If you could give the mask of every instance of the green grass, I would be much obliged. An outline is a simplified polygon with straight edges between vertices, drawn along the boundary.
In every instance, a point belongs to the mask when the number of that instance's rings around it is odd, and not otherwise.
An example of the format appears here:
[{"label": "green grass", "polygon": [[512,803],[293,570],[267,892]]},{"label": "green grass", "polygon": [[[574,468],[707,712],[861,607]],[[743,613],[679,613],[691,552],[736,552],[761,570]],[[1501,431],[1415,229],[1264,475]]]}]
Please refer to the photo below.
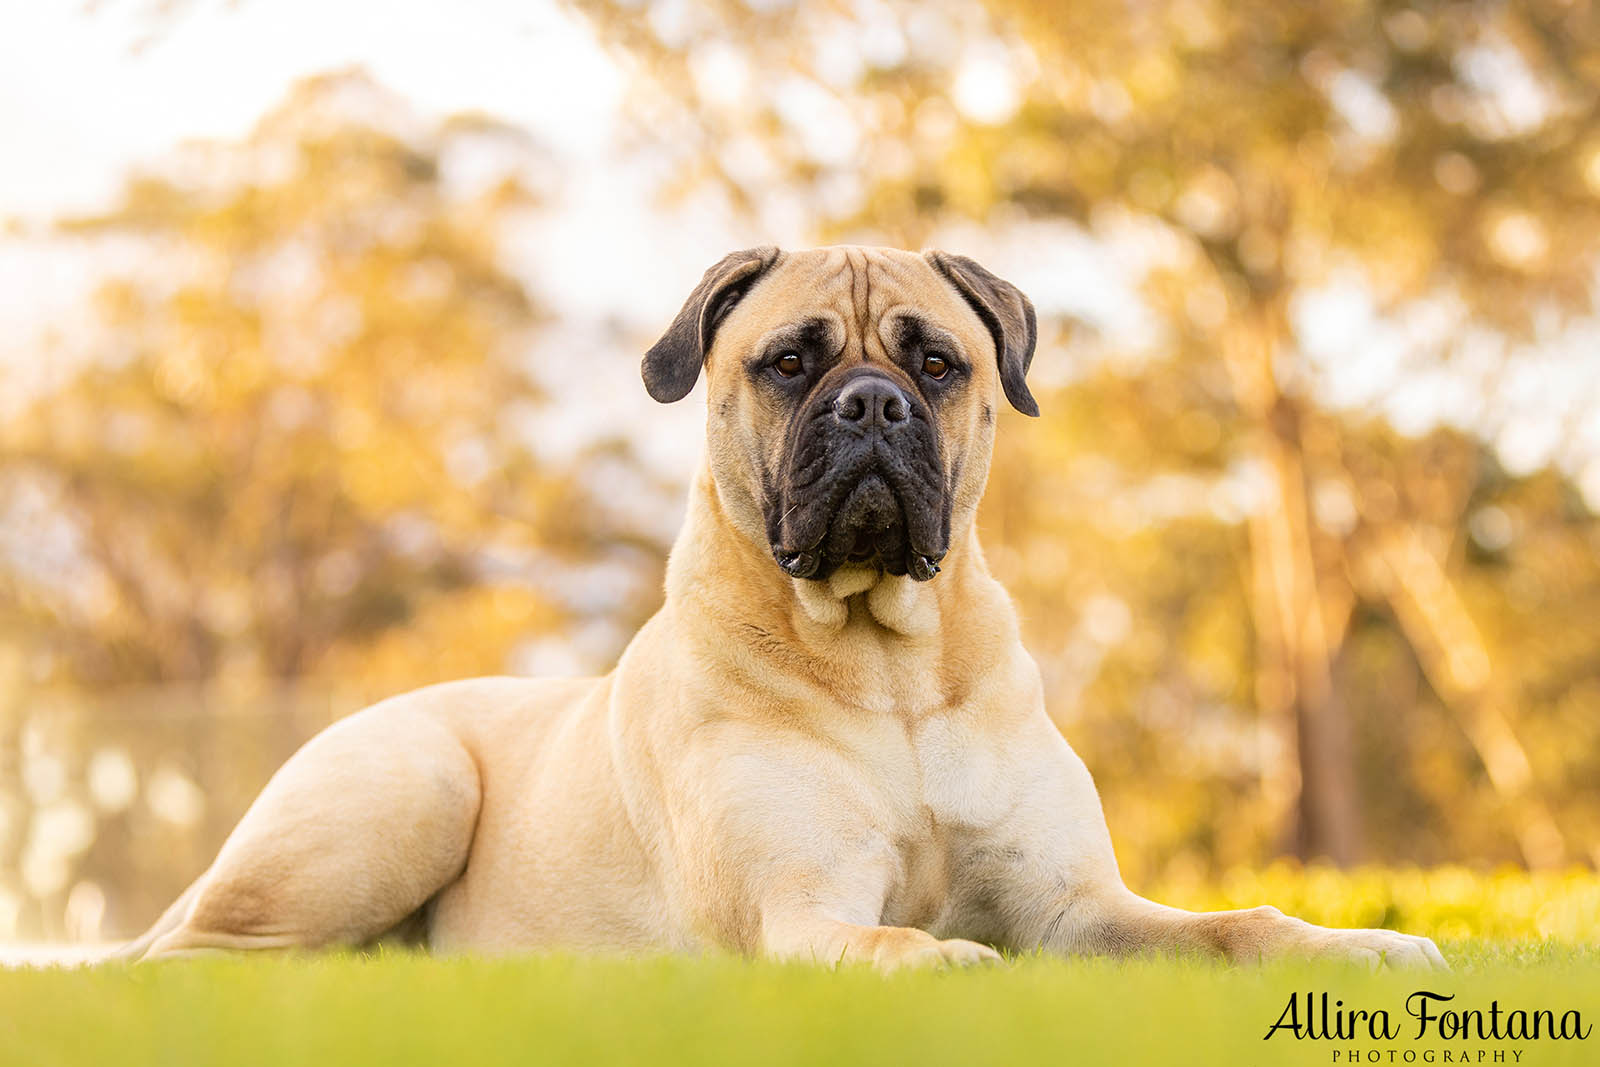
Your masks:
[{"label": "green grass", "polygon": [[[403,953],[230,959],[79,970],[0,971],[0,1066],[250,1064],[477,1064],[608,1063],[899,1064],[988,1063],[1220,1065],[1346,1064],[1350,1050],[1379,1053],[1378,1063],[1459,1063],[1496,1062],[1531,1065],[1600,1064],[1600,1032],[1583,1041],[1492,1042],[1414,1038],[1415,1021],[1405,1013],[1405,997],[1419,987],[1456,995],[1454,1006],[1580,1012],[1589,1027],[1600,1023],[1600,875],[1590,871],[1551,872],[1390,869],[1340,871],[1281,862],[1215,880],[1146,886],[1157,899],[1202,910],[1270,902],[1311,921],[1334,926],[1388,926],[1435,937],[1455,967],[1449,975],[1373,974],[1351,967],[1298,963],[1237,970],[1198,960],[1105,961],[1025,957],[986,971],[880,976],[866,969],[774,965],[724,957],[441,959]],[[1394,1041],[1262,1039],[1293,993],[1325,992],[1352,1008],[1386,1009],[1403,1031]]]},{"label": "green grass", "polygon": [[[1298,964],[1232,969],[1197,960],[1103,961],[1027,957],[984,971],[878,975],[866,969],[754,963],[725,957],[442,959],[404,953],[287,958],[239,958],[74,970],[0,972],[0,1065],[356,1064],[721,1063],[783,1064],[1016,1063],[1081,1064],[1330,1064],[1335,1050],[1395,1049],[1398,1064],[1405,1052],[1471,1054],[1518,1050],[1536,1066],[1600,1063],[1600,1031],[1584,1041],[1501,1042],[1413,1040],[1415,1021],[1405,1014],[1404,997],[1420,987],[1457,995],[1457,1005],[1582,1011],[1585,1025],[1600,1023],[1600,948],[1528,940],[1455,942],[1442,946],[1456,968],[1449,975],[1373,974],[1346,966]],[[1390,1042],[1261,1040],[1294,991],[1327,992],[1353,1006],[1388,1009],[1405,1031]]]}]

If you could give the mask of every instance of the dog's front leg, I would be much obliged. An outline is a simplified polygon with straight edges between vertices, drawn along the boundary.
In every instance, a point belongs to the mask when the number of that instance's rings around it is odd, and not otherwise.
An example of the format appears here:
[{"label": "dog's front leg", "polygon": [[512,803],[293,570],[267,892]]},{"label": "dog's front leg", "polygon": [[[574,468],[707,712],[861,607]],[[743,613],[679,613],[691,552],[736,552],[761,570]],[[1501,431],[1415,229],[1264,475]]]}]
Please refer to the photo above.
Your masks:
[{"label": "dog's front leg", "polygon": [[1338,959],[1378,966],[1449,969],[1437,947],[1427,938],[1384,929],[1339,929],[1322,927],[1288,916],[1273,906],[1214,912],[1191,912],[1154,903],[1118,886],[1107,892],[1061,901],[1052,914],[1040,940],[1044,947],[1058,951],[1122,956],[1146,954],[1194,954],[1219,956],[1235,963],[1254,963],[1276,958],[1295,957]]},{"label": "dog's front leg", "polygon": [[1443,958],[1430,939],[1383,929],[1333,929],[1310,924],[1271,907],[1204,913],[1191,912],[1151,902],[1126,889],[1119,873],[1099,800],[1087,770],[1042,712],[1024,733],[1025,748],[1036,754],[1033,773],[1020,783],[1020,794],[1005,825],[997,827],[984,855],[1009,858],[985,873],[990,880],[1006,887],[1004,912],[1011,924],[1005,943],[1022,950],[1037,948],[1068,954],[1128,955],[1190,953],[1219,956],[1240,963],[1295,956],[1343,959],[1376,965],[1447,968]]},{"label": "dog's front leg", "polygon": [[942,939],[915,927],[881,925],[885,903],[899,867],[891,844],[877,832],[840,833],[837,837],[783,837],[759,867],[757,879],[760,918],[759,953],[773,958],[805,960],[830,965],[845,962],[868,963],[886,972],[908,967],[949,967],[1000,961],[995,950],[970,940]]}]

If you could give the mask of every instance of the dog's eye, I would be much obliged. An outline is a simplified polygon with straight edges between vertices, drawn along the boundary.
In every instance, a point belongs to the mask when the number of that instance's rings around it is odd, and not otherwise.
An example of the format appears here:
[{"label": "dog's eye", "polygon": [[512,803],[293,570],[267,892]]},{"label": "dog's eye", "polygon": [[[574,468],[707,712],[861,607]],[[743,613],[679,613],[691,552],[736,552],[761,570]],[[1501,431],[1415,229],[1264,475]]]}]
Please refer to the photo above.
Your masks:
[{"label": "dog's eye", "polygon": [[800,375],[804,368],[802,359],[798,354],[791,352],[786,352],[776,360],[775,366],[781,376],[791,378]]},{"label": "dog's eye", "polygon": [[947,361],[944,357],[936,355],[929,355],[924,358],[922,365],[922,373],[936,380],[944,378],[948,372],[949,366]]}]

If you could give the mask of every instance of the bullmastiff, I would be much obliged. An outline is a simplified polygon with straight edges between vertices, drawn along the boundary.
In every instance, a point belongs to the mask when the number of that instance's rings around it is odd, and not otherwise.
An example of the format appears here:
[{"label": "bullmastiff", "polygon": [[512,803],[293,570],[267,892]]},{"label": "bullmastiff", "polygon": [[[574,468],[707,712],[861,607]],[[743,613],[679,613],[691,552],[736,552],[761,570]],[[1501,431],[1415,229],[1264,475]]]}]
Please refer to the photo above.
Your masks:
[{"label": "bullmastiff", "polygon": [[499,952],[545,949],[639,953],[707,950],[892,968],[994,962],[998,950],[1098,953],[1204,952],[1243,962],[1292,953],[1443,967],[1430,940],[1386,930],[1328,930],[1266,908],[1197,914],[1147,901],[1123,886],[1092,777],[1046,713],[1039,671],[1020,641],[1016,610],[986,565],[974,519],[987,475],[1000,403],[1037,415],[1025,377],[1037,342],[1034,308],[1019,290],[962,255],[836,246],[794,253],[764,247],[733,253],[709,269],[643,363],[644,385],[658,402],[679,401],[707,377],[707,447],[667,569],[664,603],[605,677],[576,680],[492,678],[441,684],[381,702],[318,734],[273,777],[202,876],[125,955],[150,959],[217,951],[356,945],[404,932],[438,952]]}]

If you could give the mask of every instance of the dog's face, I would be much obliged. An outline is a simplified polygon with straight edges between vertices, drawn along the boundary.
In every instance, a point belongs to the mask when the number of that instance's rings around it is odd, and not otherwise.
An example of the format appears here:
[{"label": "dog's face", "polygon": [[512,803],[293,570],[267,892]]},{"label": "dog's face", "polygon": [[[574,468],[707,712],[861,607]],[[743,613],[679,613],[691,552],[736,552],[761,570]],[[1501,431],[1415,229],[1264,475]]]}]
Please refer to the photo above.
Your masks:
[{"label": "dog's face", "polygon": [[824,580],[846,565],[931,580],[953,539],[971,520],[984,487],[1001,393],[1022,412],[1038,414],[1024,378],[1037,339],[1032,306],[1018,290],[965,257],[874,248],[834,247],[787,254],[767,247],[731,254],[708,271],[668,331],[644,358],[643,375],[652,397],[665,402],[687,395],[704,365],[708,380],[709,465],[723,506],[738,527],[769,548],[777,565],[794,578]]}]

